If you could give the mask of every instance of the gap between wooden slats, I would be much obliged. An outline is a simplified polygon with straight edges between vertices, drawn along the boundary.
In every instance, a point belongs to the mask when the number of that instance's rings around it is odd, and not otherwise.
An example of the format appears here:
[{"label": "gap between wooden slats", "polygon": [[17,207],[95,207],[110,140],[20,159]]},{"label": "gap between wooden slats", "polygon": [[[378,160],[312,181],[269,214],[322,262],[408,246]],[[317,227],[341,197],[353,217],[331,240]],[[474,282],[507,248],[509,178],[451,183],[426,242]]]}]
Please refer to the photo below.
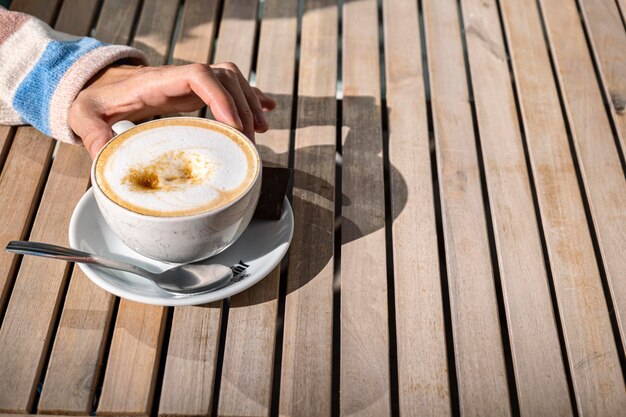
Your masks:
[{"label": "gap between wooden slats", "polygon": [[[44,374],[48,356],[49,342],[54,339],[57,314],[65,293],[67,275],[70,270],[67,263],[27,257],[22,263],[15,282],[0,334],[1,345],[0,350],[0,374],[6,378],[1,381],[0,394],[0,409],[13,411],[28,412],[37,404],[36,388],[40,377]],[[29,238],[67,246],[67,228],[73,208],[87,186],[87,180],[73,175],[75,170],[89,170],[90,160],[86,159],[80,148],[62,144],[69,149],[68,155],[58,155],[52,164],[50,173],[31,233]],[[41,160],[40,164],[34,164],[34,168],[46,166],[51,156],[54,143],[32,128],[19,128],[9,156],[10,161],[15,153],[28,152],[21,156],[29,159],[23,170],[13,172],[5,168],[4,179],[9,177],[23,182],[27,171],[33,168],[32,161]],[[89,32],[97,6],[96,1],[84,2],[79,5],[74,1],[66,1],[60,12],[55,29],[84,35]],[[37,196],[37,191],[22,187],[13,196]],[[30,151],[20,145],[37,141]],[[39,184],[46,174],[45,169],[40,171]],[[36,210],[32,201],[30,210]],[[23,133],[27,136],[23,139],[19,136]],[[15,1],[14,6],[19,8],[19,3]],[[30,209],[25,207],[24,212],[28,213]],[[55,8],[54,3],[47,6]],[[12,210],[19,209],[13,205]]]}]

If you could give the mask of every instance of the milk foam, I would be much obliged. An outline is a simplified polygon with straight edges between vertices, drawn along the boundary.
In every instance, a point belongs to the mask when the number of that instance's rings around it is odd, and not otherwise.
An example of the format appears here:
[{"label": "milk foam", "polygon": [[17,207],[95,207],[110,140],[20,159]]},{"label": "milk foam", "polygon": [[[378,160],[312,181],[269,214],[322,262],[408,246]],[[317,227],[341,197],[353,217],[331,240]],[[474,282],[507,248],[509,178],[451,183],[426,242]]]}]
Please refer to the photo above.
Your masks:
[{"label": "milk foam", "polygon": [[258,162],[250,147],[242,138],[220,126],[209,129],[192,125],[167,125],[163,119],[159,126],[142,130],[127,137],[120,137],[107,146],[98,159],[96,177],[100,189],[111,199],[124,207],[142,214],[165,216],[190,215],[217,208],[229,203],[241,195],[254,180],[258,169]]}]

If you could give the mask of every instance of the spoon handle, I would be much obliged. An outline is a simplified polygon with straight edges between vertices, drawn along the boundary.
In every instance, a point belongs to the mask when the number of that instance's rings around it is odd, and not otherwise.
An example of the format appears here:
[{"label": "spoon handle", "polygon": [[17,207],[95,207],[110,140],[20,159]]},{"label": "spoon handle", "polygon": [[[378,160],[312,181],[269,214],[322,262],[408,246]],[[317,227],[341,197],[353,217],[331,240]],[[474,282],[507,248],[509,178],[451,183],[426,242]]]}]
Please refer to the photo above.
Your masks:
[{"label": "spoon handle", "polygon": [[74,262],[92,264],[108,268],[130,272],[147,278],[152,279],[154,274],[140,267],[123,262],[76,250],[60,246],[40,242],[22,241],[10,241],[5,251],[25,255],[31,255],[59,259]]}]

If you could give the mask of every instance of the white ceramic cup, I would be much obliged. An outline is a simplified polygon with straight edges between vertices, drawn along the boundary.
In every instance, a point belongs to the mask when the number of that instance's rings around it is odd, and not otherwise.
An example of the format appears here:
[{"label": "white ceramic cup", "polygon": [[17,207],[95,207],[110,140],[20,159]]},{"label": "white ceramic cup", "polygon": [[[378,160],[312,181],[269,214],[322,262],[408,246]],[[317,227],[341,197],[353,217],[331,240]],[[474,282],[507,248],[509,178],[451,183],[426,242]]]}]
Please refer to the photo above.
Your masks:
[{"label": "white ceramic cup", "polygon": [[[256,207],[259,198],[261,186],[261,160],[255,146],[250,146],[257,161],[257,171],[251,185],[236,199],[223,206],[197,214],[178,216],[153,216],[134,212],[118,204],[108,197],[99,187],[96,178],[96,167],[99,156],[106,147],[122,135],[133,135],[134,131],[139,131],[141,127],[152,122],[136,125],[128,121],[122,121],[113,125],[112,129],[117,135],[98,154],[94,160],[91,171],[91,180],[97,204],[105,220],[112,230],[124,243],[137,252],[151,258],[166,262],[179,263],[193,262],[216,255],[234,243],[248,226]],[[244,138],[243,134],[230,127],[218,122],[196,118],[175,118],[160,119],[159,122],[170,120],[175,124],[181,119],[194,119],[206,123],[215,124],[223,128],[229,129]]]}]

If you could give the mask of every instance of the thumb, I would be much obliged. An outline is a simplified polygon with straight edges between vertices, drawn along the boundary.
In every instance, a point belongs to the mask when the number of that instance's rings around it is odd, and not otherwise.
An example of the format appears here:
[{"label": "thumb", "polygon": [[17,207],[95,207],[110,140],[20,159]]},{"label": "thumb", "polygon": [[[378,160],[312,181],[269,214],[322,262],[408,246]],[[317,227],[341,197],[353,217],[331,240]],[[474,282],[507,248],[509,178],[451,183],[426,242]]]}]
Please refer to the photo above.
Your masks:
[{"label": "thumb", "polygon": [[86,149],[89,153],[93,160],[101,148],[112,138],[113,134],[110,127],[98,114],[94,112],[91,106],[80,103],[74,103],[78,105],[72,107],[70,112],[69,123],[73,131],[81,138]]},{"label": "thumb", "polygon": [[101,119],[97,119],[97,123],[94,119],[92,126],[89,129],[85,136],[82,137],[83,142],[90,155],[93,160],[104,145],[112,138],[113,134],[109,125]]}]

